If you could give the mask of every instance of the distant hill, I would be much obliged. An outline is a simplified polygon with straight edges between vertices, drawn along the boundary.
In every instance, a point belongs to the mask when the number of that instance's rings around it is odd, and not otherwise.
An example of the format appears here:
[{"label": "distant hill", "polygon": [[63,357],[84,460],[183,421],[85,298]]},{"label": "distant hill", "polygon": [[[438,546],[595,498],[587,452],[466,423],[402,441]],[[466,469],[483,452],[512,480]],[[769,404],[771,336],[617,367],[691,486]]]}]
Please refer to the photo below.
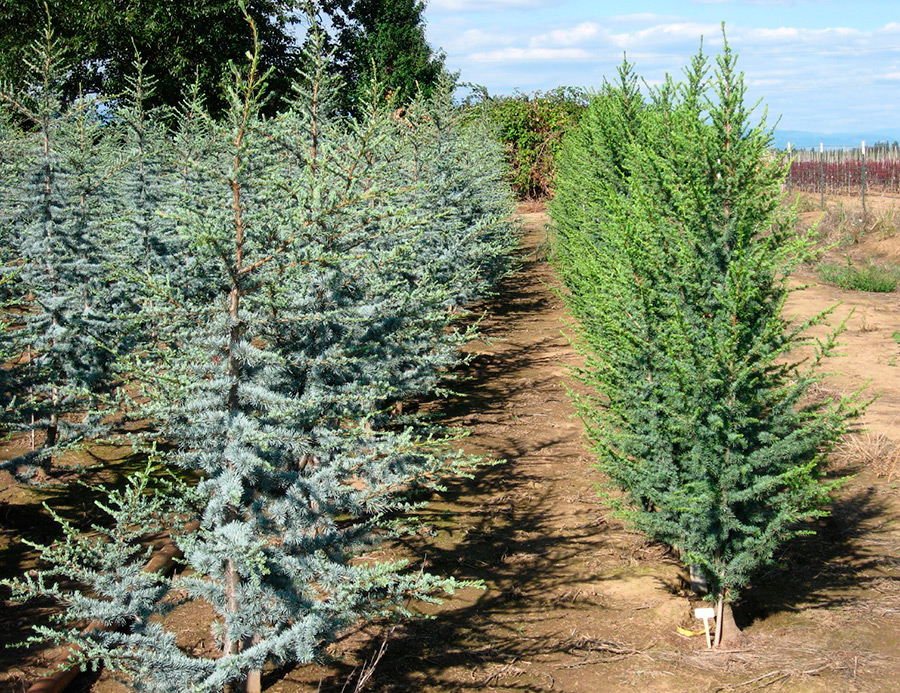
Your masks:
[{"label": "distant hill", "polygon": [[848,148],[859,148],[863,140],[868,146],[878,142],[886,142],[891,143],[900,141],[900,131],[841,133],[818,133],[802,131],[775,129],[775,145],[780,149],[785,149],[789,141],[793,149],[805,149],[818,148],[821,142],[826,149]]}]

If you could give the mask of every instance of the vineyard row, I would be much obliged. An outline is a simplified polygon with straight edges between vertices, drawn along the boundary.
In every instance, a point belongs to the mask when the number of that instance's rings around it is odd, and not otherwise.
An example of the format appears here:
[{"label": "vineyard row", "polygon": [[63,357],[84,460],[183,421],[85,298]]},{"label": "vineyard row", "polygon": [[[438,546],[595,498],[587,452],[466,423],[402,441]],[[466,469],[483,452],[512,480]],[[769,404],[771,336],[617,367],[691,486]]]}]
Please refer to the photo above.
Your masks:
[{"label": "vineyard row", "polygon": [[786,165],[790,159],[790,165],[786,180],[787,188],[792,191],[823,192],[830,194],[861,194],[864,188],[866,192],[880,194],[900,194],[900,149],[895,147],[866,150],[861,149],[820,151],[812,150],[780,152]]}]

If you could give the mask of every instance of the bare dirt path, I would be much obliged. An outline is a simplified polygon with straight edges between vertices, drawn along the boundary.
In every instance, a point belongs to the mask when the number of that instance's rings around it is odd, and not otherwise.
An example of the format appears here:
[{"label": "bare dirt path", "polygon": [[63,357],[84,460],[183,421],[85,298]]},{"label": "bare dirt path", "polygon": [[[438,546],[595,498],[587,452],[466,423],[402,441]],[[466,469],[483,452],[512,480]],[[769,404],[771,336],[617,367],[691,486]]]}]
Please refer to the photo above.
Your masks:
[{"label": "bare dirt path", "polygon": [[[524,214],[523,269],[503,285],[500,295],[489,307],[484,330],[498,341],[473,347],[477,354],[460,389],[467,395],[441,405],[451,420],[472,430],[466,449],[508,462],[482,471],[474,479],[456,485],[429,510],[433,535],[416,540],[413,554],[436,572],[485,581],[485,591],[466,590],[430,612],[436,619],[405,624],[394,629],[368,689],[382,693],[409,691],[561,691],[584,693],[639,688],[650,691],[780,690],[801,691],[894,691],[900,668],[896,655],[900,623],[900,502],[893,487],[864,470],[850,483],[835,506],[833,516],[816,527],[819,535],[792,543],[779,558],[782,564],[761,577],[737,613],[747,639],[738,652],[709,653],[703,637],[680,636],[675,627],[698,628],[679,564],[666,550],[627,530],[600,505],[595,489],[600,476],[590,469],[590,457],[565,390],[566,368],[578,362],[565,335],[565,310],[553,291],[555,276],[545,260],[545,214]],[[323,680],[320,670],[298,669],[272,685],[272,691],[308,690],[303,684],[339,691],[352,676],[352,667],[374,652],[372,643],[353,653]],[[867,324],[900,325],[897,298],[843,297],[871,305]],[[883,339],[854,342],[844,370],[889,359]],[[835,288],[820,287],[790,308],[805,315],[835,303]],[[880,424],[890,418],[900,383],[888,383],[890,391],[869,413]],[[844,391],[866,375],[843,374],[827,386]]]}]

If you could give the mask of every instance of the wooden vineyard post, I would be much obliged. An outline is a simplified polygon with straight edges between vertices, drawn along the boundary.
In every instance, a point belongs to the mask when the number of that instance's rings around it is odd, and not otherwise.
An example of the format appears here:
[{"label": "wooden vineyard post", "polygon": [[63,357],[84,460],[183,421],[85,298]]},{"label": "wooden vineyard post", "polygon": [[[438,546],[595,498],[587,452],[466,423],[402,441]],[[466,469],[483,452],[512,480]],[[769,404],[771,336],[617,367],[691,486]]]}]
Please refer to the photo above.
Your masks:
[{"label": "wooden vineyard post", "polygon": [[862,196],[862,209],[863,223],[865,224],[867,215],[866,212],[866,144],[864,139],[861,144],[861,174]]},{"label": "wooden vineyard post", "polygon": [[793,189],[792,170],[793,166],[793,162],[791,156],[791,143],[787,141],[787,147],[788,169],[787,173],[788,189],[789,194],[792,194]]},{"label": "wooden vineyard post", "polygon": [[823,211],[825,208],[825,204],[824,200],[825,192],[824,167],[824,144],[820,142],[819,155],[819,183],[821,200],[820,204]]}]

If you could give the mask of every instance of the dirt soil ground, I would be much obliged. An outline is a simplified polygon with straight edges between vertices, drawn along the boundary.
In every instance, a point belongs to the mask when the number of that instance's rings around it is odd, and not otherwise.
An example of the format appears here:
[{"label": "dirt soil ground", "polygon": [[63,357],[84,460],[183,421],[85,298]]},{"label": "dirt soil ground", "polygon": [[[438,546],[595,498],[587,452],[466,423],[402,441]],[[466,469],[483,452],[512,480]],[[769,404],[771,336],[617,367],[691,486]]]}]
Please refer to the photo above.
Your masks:
[{"label": "dirt soil ground", "polygon": [[[455,482],[425,513],[426,532],[384,553],[403,553],[434,572],[484,581],[485,590],[465,589],[438,606],[415,607],[430,618],[359,628],[334,646],[335,662],[326,668],[307,666],[267,673],[265,689],[286,693],[368,690],[379,693],[473,691],[558,691],[581,693],[642,689],[646,691],[896,691],[900,673],[900,501],[900,469],[889,478],[900,405],[900,366],[892,365],[900,350],[892,335],[900,326],[900,294],[858,294],[819,284],[811,267],[796,278],[815,285],[793,296],[787,310],[799,316],[811,315],[841,300],[838,317],[856,307],[843,340],[847,356],[831,361],[822,396],[851,391],[871,380],[870,390],[883,393],[865,415],[869,432],[856,434],[835,456],[842,470],[855,473],[834,504],[832,515],[816,525],[817,534],[791,543],[739,604],[735,613],[745,637],[738,650],[709,652],[703,635],[686,636],[676,629],[701,630],[681,565],[665,547],[649,543],[608,514],[594,490],[599,481],[567,395],[568,368],[579,362],[566,336],[566,318],[546,256],[545,214],[525,211],[521,270],[504,282],[499,296],[486,307],[485,331],[493,341],[471,345],[473,359],[457,388],[464,394],[439,404],[448,421],[471,430],[466,449],[506,463],[480,469],[474,479]],[[47,653],[2,654],[0,690],[20,691],[39,669]],[[7,604],[1,626],[20,632],[25,621],[41,615],[38,607],[25,611]],[[82,677],[70,691],[122,691],[104,675]],[[6,572],[17,527],[0,517],[7,546],[2,554]],[[900,236],[882,240],[900,251]],[[28,518],[7,506],[7,517]]]}]

